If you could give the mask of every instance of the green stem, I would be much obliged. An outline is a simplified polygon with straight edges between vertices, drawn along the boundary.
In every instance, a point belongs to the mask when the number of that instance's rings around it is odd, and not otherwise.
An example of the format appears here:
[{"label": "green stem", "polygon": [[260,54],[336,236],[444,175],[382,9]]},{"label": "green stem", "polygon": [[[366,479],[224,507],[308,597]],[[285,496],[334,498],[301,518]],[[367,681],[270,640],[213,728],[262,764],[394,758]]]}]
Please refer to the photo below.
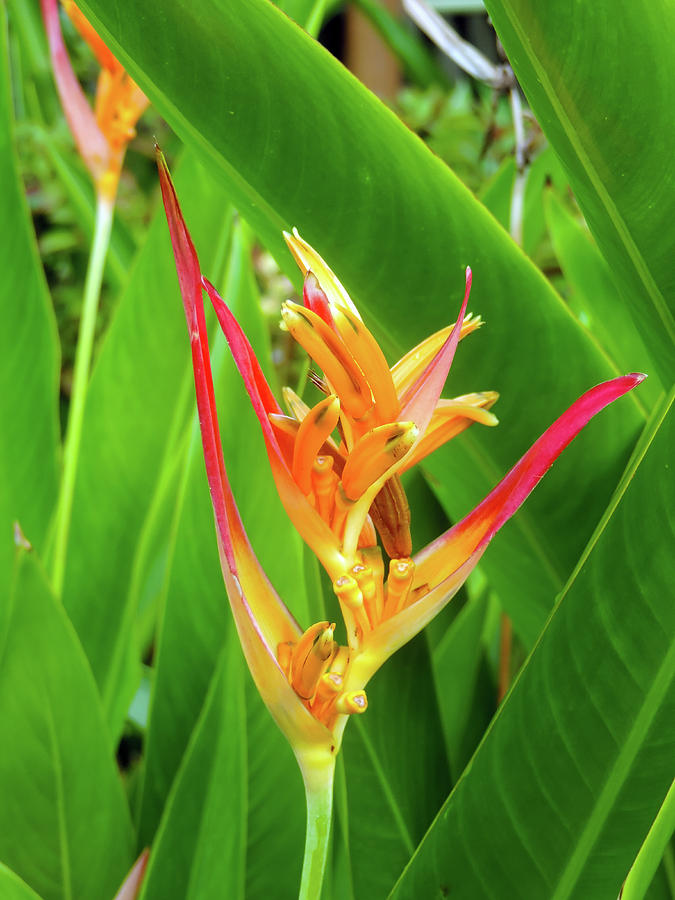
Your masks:
[{"label": "green stem", "polygon": [[88,385],[101,285],[110,238],[114,211],[114,201],[98,194],[97,198],[96,213],[93,241],[86,277],[82,312],[77,343],[70,402],[63,457],[63,466],[59,497],[56,511],[52,565],[52,580],[55,593],[59,598],[62,593],[65,571],[66,554],[70,525],[75,483],[81,440],[85,401]]},{"label": "green stem", "polygon": [[307,818],[306,837],[299,900],[320,900],[330,834],[332,810],[335,755],[327,752],[319,758],[299,759],[305,785],[307,808]]},{"label": "green stem", "polygon": [[675,829],[675,782],[673,782],[628,874],[621,893],[621,900],[641,900],[645,896]]}]

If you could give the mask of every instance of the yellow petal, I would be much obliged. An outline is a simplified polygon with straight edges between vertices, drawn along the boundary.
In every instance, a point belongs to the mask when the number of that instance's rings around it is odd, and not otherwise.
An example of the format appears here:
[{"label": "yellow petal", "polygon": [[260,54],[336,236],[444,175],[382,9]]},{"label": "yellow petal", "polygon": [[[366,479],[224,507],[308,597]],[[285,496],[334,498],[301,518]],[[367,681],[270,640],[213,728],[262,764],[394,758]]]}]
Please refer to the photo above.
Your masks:
[{"label": "yellow petal", "polygon": [[398,398],[387,362],[376,340],[357,316],[349,310],[337,308],[333,312],[334,322],[344,342],[364,374],[369,385],[375,402],[377,420],[383,423],[396,421],[399,411]]},{"label": "yellow petal", "polygon": [[363,373],[342,340],[319,316],[310,310],[288,301],[282,306],[282,316],[289,331],[321,369],[340,400],[341,405],[350,416],[359,419],[372,407],[373,401],[368,383]]},{"label": "yellow petal", "polygon": [[347,292],[334,273],[322,258],[299,234],[295,227],[292,234],[283,232],[287,245],[304,277],[310,270],[316,276],[322,289],[327,296],[330,302],[341,308],[349,310],[360,318],[358,311],[351,300]]},{"label": "yellow petal", "polygon": [[342,474],[342,483],[345,493],[350,500],[358,500],[372,485],[383,477],[410,450],[418,436],[418,429],[413,422],[395,422],[376,427],[365,434],[357,443],[349,455]]}]

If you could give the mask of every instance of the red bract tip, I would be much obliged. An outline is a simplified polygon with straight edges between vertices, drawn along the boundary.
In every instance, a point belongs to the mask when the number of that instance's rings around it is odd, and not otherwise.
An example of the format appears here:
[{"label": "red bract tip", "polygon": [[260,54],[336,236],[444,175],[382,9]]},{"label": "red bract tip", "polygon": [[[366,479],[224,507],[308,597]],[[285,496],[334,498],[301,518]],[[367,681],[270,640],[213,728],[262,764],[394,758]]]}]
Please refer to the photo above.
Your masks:
[{"label": "red bract tip", "polygon": [[442,535],[420,553],[418,559],[418,577],[435,582],[459,566],[472,554],[484,548],[494,535],[518,509],[563,450],[598,412],[642,382],[646,376],[639,374],[628,374],[600,384],[586,392],[565,411],[541,436],[502,480],[475,509],[460,522]]},{"label": "red bract tip", "polygon": [[325,323],[335,330],[334,324],[329,301],[325,293],[322,289],[316,276],[309,270],[305,278],[303,286],[303,300],[305,307],[311,310],[321,317]]}]

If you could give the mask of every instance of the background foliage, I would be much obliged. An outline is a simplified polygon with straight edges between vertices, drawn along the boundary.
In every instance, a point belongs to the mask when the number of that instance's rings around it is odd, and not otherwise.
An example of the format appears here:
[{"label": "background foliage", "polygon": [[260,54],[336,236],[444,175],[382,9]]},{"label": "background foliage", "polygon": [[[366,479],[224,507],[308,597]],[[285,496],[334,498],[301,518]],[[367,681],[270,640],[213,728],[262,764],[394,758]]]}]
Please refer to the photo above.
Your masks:
[{"label": "background foliage", "polygon": [[[386,106],[297,24],[320,19],[323,6],[297,0],[282,11],[265,0],[182,0],[169,4],[92,0],[81,5],[154,104],[128,157],[107,269],[95,365],[89,387],[62,603],[53,596],[44,570],[58,479],[79,293],[93,218],[93,195],[64,125],[51,81],[38,5],[10,0],[0,28],[0,205],[6,226],[0,252],[0,717],[9,739],[0,752],[0,893],[11,898],[111,898],[141,848],[153,845],[141,897],[292,897],[297,893],[304,829],[302,786],[295,760],[255,693],[234,636],[219,567],[194,405],[188,348],[170,244],[150,159],[153,133],[174,163],[177,188],[203,267],[231,303],[273,382],[299,379],[303,366],[276,328],[278,301],[300,284],[280,231],[295,224],[338,273],[392,360],[455,316],[467,263],[475,273],[471,304],[487,325],[460,346],[447,391],[499,390],[498,429],[470,430],[434,456],[408,485],[417,548],[478,502],[550,422],[588,386],[623,372],[648,371],[649,380],[590,424],[484,556],[479,570],[439,620],[388,663],[371,684],[369,713],[348,728],[340,765],[327,897],[615,898],[652,824],[671,821],[675,738],[672,475],[673,279],[668,226],[675,216],[671,62],[675,17],[669,4],[534,4],[525,0],[487,0],[488,12],[537,122],[525,193],[522,248],[507,234],[515,169],[510,108],[493,91],[462,78],[382,6],[370,10],[409,76],[405,89]],[[307,624],[329,601],[315,564],[289,527],[268,474],[259,431],[223,342],[215,339],[214,368],[227,467],[252,544],[276,587],[300,621]],[[655,859],[632,896],[675,897],[675,862],[665,826]],[[499,640],[506,615],[513,624],[512,690],[498,707]],[[80,75],[91,84],[95,68],[71,31],[68,37]],[[14,521],[26,536],[15,546]]]}]

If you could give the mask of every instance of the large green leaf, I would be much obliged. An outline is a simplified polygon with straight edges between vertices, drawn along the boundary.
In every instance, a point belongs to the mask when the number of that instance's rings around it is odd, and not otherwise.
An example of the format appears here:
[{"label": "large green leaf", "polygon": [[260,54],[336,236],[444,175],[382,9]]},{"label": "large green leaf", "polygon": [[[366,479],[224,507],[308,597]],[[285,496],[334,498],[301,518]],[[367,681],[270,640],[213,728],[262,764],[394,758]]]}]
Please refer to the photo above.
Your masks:
[{"label": "large green leaf", "polygon": [[[287,268],[290,260],[281,239],[281,229],[297,224],[350,288],[390,350],[400,350],[449,320],[459,305],[466,263],[474,268],[473,310],[485,315],[490,325],[459,351],[450,391],[497,388],[503,396],[498,408],[505,426],[457,443],[457,449],[444,458],[443,480],[449,483],[455,472],[447,508],[457,518],[482,497],[552,419],[585,389],[616,372],[592,338],[573,317],[543,277],[452,173],[376,99],[329,55],[266,0],[198,0],[161,7],[135,0],[90,0],[85,5],[102,32],[182,138],[200,151],[227,186],[231,199]],[[545,497],[529,503],[527,527],[507,529],[484,560],[490,576],[503,574],[497,591],[531,641],[603,510],[642,419],[630,397],[605,415],[603,427],[592,431],[569,450],[547,482]]]},{"label": "large green leaf", "polygon": [[[602,345],[619,366],[649,372],[652,368],[649,352],[636,332],[629,310],[621,301],[609,266],[586,229],[574,217],[552,189],[547,192],[545,207],[547,220],[554,248],[567,283],[569,302],[577,317],[593,331]],[[658,377],[650,377],[637,398],[641,401],[649,401],[652,406],[659,398],[662,388]]]},{"label": "large green leaf", "polygon": [[13,131],[10,87],[8,79],[6,18],[3,9],[0,13],[0,219],[5,225],[0,246],[0,415],[0,595],[6,596],[11,578],[13,551],[12,524],[18,520],[28,539],[38,548],[42,547],[57,490],[58,474],[59,432],[57,399],[59,359],[58,337],[29,218],[12,143]]},{"label": "large green leaf", "polygon": [[0,616],[0,718],[5,736],[0,753],[0,858],[46,899],[51,900],[98,900],[112,896],[132,863],[133,836],[122,786],[110,748],[98,693],[80,644],[61,606],[56,602],[34,557],[21,550],[11,594]]},{"label": "large green leaf", "polygon": [[[191,406],[186,352],[186,328],[180,301],[172,302],[176,291],[175,265],[167,238],[163,209],[159,209],[133,268],[93,372],[86,405],[66,568],[64,603],[79,634],[104,698],[104,705],[116,734],[134,688],[129,676],[129,653],[135,613],[127,598],[137,540],[148,509],[174,421],[188,422]],[[204,257],[209,266],[223,253],[217,239],[224,206],[223,195],[194,160],[186,160],[177,173],[177,183],[185,198],[186,213],[192,216],[195,238],[205,244]]]},{"label": "large green leaf", "polygon": [[672,74],[672,48],[675,41],[675,10],[664,0],[644,6],[624,0],[618,3],[597,2],[577,6],[562,0],[553,0],[542,7],[536,0],[488,0],[486,6],[534,113],[564,165],[584,215],[621,288],[622,294],[667,386],[673,382],[675,326],[673,311],[675,284],[670,228],[675,212],[675,187],[672,176],[672,148],[675,138],[672,110],[675,98]]},{"label": "large green leaf", "polygon": [[675,416],[668,417],[672,396],[650,422],[610,505],[534,651],[459,784],[449,798],[393,893],[396,898],[436,896],[439,890],[457,898],[614,898],[672,781],[675,746],[675,612],[671,588],[674,504],[672,462]]}]

